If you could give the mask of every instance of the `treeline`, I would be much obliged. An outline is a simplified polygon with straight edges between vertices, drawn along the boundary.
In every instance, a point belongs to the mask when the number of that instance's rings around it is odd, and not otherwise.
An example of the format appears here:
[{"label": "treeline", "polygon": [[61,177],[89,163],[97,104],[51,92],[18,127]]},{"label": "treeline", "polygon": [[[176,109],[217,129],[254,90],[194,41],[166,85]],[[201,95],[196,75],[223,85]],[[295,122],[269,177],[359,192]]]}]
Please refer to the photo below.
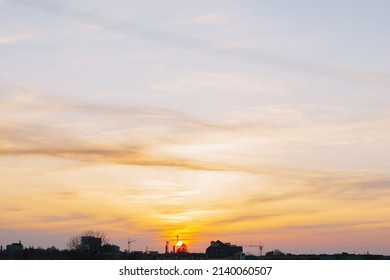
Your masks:
[{"label": "treeline", "polygon": [[106,248],[103,245],[98,252],[90,253],[92,252],[85,252],[77,250],[60,250],[54,247],[49,248],[45,249],[41,248],[24,248],[23,250],[8,252],[10,251],[4,251],[0,252],[0,259],[5,260],[69,260],[89,260],[100,259],[104,260],[115,259],[126,259],[126,254],[119,252],[111,252],[110,248]]}]

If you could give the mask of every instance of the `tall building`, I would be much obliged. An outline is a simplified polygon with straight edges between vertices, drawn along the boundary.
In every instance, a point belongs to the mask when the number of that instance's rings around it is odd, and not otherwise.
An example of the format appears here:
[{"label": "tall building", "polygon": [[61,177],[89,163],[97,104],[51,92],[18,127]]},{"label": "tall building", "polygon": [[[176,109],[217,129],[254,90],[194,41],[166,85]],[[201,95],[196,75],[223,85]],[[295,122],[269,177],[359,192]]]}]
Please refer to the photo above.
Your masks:
[{"label": "tall building", "polygon": [[100,250],[101,246],[101,238],[99,238],[91,236],[82,236],[80,245],[78,246],[78,250],[88,252],[96,252]]}]

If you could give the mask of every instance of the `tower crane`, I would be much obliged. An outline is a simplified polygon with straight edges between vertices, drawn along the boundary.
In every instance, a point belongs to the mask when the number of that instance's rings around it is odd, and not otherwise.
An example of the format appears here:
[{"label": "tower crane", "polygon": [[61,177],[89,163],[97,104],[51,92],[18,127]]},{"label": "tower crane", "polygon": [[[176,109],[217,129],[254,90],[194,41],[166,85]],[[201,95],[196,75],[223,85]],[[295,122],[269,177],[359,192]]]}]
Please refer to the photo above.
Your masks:
[{"label": "tower crane", "polygon": [[135,242],[137,240],[131,240],[131,238],[129,238],[128,241],[128,253],[132,252],[131,251],[130,248],[131,250],[131,243]]},{"label": "tower crane", "polygon": [[259,245],[254,245],[250,243],[249,245],[242,245],[242,247],[257,247],[259,250],[259,254],[260,258],[262,256],[262,252],[264,245],[259,242]]}]

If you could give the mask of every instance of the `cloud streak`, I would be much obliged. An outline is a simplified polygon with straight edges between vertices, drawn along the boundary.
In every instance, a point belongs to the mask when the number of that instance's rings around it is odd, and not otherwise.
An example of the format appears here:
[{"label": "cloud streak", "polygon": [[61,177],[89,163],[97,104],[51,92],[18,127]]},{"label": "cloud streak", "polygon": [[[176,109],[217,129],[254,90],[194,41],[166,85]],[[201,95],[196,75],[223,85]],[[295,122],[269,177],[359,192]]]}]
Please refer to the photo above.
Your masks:
[{"label": "cloud streak", "polygon": [[[93,162],[146,166],[161,166],[210,171],[244,172],[253,174],[273,176],[305,177],[338,176],[333,172],[304,171],[297,168],[285,168],[269,165],[262,165],[258,163],[242,162],[229,163],[224,160],[181,154],[174,154],[167,152],[177,146],[197,143],[209,145],[210,134],[217,139],[226,139],[226,143],[232,142],[233,147],[250,139],[275,142],[282,141],[292,133],[296,134],[305,127],[303,133],[311,126],[313,131],[318,131],[320,135],[304,135],[298,140],[313,146],[328,145],[333,136],[325,131],[338,135],[347,133],[355,137],[353,133],[365,129],[368,136],[389,125],[388,119],[384,119],[360,122],[359,120],[349,123],[333,124],[333,118],[323,124],[310,118],[310,114],[305,115],[305,107],[273,109],[256,112],[250,111],[247,117],[241,118],[235,114],[236,121],[213,122],[200,119],[181,112],[161,108],[145,107],[121,107],[51,99],[34,94],[30,95],[13,95],[2,98],[0,117],[0,154],[4,156],[42,155]],[[329,141],[318,141],[319,137],[330,137]],[[317,106],[309,109],[318,111]],[[50,118],[42,118],[46,113]],[[245,112],[241,112],[240,116],[245,116]],[[297,119],[292,124],[290,119]],[[94,120],[90,121],[92,115]]]},{"label": "cloud streak", "polygon": [[31,36],[21,35],[0,35],[0,45],[11,45],[19,43],[24,41],[30,38],[31,38]]},{"label": "cloud streak", "polygon": [[305,175],[317,177],[326,175],[328,173],[318,172],[309,172],[291,169],[234,163],[227,163],[218,161],[202,160],[194,158],[175,157],[164,152],[164,143],[160,143],[161,147],[145,145],[138,143],[124,145],[122,144],[113,144],[109,145],[76,137],[71,134],[64,134],[64,130],[51,129],[47,127],[35,126],[23,127],[16,127],[0,125],[0,130],[2,134],[0,141],[0,155],[5,156],[13,156],[42,155],[67,159],[100,163],[146,166],[181,168],[193,170],[234,172],[242,172],[260,175],[279,176],[282,174],[292,177]]},{"label": "cloud streak", "polygon": [[36,9],[53,16],[58,16],[74,22],[90,25],[112,31],[121,33],[129,37],[133,37],[152,42],[198,52],[203,52],[229,59],[244,61],[248,63],[259,65],[266,65],[270,67],[307,74],[320,76],[338,80],[367,83],[381,85],[386,87],[390,86],[390,75],[385,73],[366,71],[362,71],[340,66],[328,65],[317,62],[275,54],[249,49],[225,46],[221,47],[220,43],[210,41],[176,33],[156,28],[143,26],[125,21],[94,13],[74,7],[46,1],[20,0],[13,2],[26,6],[32,9]]}]

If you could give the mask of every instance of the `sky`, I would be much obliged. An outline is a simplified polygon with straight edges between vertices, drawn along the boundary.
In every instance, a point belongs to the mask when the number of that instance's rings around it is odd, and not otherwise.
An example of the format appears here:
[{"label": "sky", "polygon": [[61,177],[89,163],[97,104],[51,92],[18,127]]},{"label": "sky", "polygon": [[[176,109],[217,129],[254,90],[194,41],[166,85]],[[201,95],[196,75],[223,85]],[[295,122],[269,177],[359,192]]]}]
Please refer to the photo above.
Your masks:
[{"label": "sky", "polygon": [[[0,246],[21,240],[25,246],[65,248],[67,240],[73,235],[88,229],[104,231],[123,250],[127,249],[127,238],[135,239],[131,249],[164,251],[165,241],[175,242],[177,236],[186,243],[190,252],[204,252],[212,239],[239,245],[264,244],[264,251],[276,249],[292,253],[332,253],[345,252],[390,254],[390,54],[388,1],[273,1],[237,0],[96,1],[0,0]],[[246,252],[257,253],[257,247],[249,247]]]}]

